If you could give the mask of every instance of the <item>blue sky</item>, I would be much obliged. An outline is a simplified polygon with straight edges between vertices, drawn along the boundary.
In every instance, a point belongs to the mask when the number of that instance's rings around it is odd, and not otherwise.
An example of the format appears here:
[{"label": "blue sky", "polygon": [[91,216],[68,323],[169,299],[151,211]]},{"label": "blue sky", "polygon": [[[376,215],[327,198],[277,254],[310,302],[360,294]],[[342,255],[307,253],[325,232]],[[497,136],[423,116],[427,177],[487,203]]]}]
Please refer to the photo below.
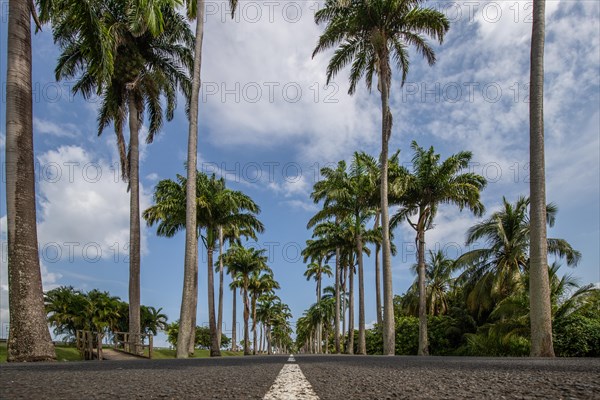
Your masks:
[{"label": "blue sky", "polygon": [[[308,197],[321,167],[350,157],[356,149],[377,155],[379,151],[380,107],[378,92],[368,93],[362,84],[353,97],[347,96],[347,70],[342,71],[331,86],[325,87],[325,69],[330,53],[310,58],[321,28],[314,25],[313,14],[322,2],[239,2],[238,18],[230,21],[226,2],[208,2],[202,71],[203,85],[200,108],[199,169],[224,174],[230,187],[249,193],[262,208],[260,217],[267,229],[256,244],[269,250],[270,264],[282,288],[278,294],[291,308],[295,319],[315,300],[314,283],[305,281],[300,251],[310,234],[304,227],[317,208]],[[423,146],[433,145],[444,157],[461,150],[473,151],[473,170],[489,178],[482,198],[489,213],[497,209],[504,195],[511,201],[528,193],[528,87],[531,2],[482,2],[430,2],[430,6],[445,10],[452,23],[444,45],[436,46],[438,63],[431,69],[412,51],[410,72],[404,88],[394,79],[391,103],[394,119],[391,150],[400,148],[402,163],[411,160],[409,145],[413,139]],[[85,290],[99,288],[127,300],[128,195],[125,184],[118,179],[118,160],[112,129],[96,137],[96,100],[86,101],[69,93],[72,82],[54,82],[53,71],[58,53],[47,27],[33,38],[34,125],[40,246],[45,289],[68,284]],[[600,20],[599,3],[592,1],[547,1],[545,110],[547,198],[559,206],[557,222],[548,235],[566,239],[584,255],[576,270],[562,269],[579,277],[582,283],[600,282],[599,228],[600,224]],[[142,303],[162,308],[172,321],[178,318],[182,285],[184,234],[169,239],[156,237],[154,229],[143,226]],[[149,206],[156,181],[183,174],[187,140],[187,125],[182,107],[151,145],[143,146],[141,166],[142,208]],[[464,250],[465,230],[478,220],[451,207],[442,207],[427,240],[430,248],[442,248],[452,257]],[[414,278],[408,268],[414,261],[414,234],[408,226],[396,230],[396,244],[400,251],[393,261],[394,293],[403,293]],[[3,336],[8,319],[6,264],[6,212],[4,184],[0,193],[0,230],[3,249],[0,276],[0,324]],[[366,259],[366,321],[375,321],[373,258]],[[205,261],[201,256],[198,322],[207,322]],[[1,44],[6,46],[6,1],[1,1]],[[225,291],[225,330],[230,330],[231,292]],[[1,108],[0,149],[4,158],[5,106]],[[6,67],[4,50],[0,62],[3,93]]]}]

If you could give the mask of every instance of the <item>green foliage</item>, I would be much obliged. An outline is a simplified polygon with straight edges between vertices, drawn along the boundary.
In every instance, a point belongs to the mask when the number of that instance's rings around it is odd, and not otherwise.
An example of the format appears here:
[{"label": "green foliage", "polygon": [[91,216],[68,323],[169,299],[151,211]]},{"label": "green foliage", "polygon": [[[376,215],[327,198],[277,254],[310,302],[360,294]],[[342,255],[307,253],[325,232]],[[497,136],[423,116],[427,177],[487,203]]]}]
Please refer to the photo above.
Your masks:
[{"label": "green foliage", "polygon": [[[209,327],[205,327],[197,326],[195,333],[195,347],[201,349],[205,350],[209,350],[211,346],[210,330]],[[179,328],[179,320],[168,325],[166,329],[167,337],[167,341],[175,348],[177,344],[177,339]],[[230,345],[231,341],[232,340],[223,334],[221,336],[221,346],[226,347]]]},{"label": "green foliage", "polygon": [[419,320],[415,317],[403,317],[396,319],[396,344],[395,351],[396,355],[416,355],[418,350],[418,340]]},{"label": "green foliage", "polygon": [[593,318],[580,315],[572,315],[562,320],[553,326],[554,340],[554,346],[556,355],[562,357],[600,357],[600,311]]},{"label": "green foliage", "polygon": [[[55,335],[61,336],[64,341],[74,341],[77,330],[88,330],[110,334],[117,332],[123,332],[128,330],[128,313],[129,305],[118,297],[112,296],[107,292],[102,292],[95,289],[86,293],[75,289],[71,287],[61,286],[45,293],[45,305],[48,316],[48,322],[54,329]],[[167,316],[161,312],[163,310],[141,305],[141,332],[156,334],[167,327]]]}]

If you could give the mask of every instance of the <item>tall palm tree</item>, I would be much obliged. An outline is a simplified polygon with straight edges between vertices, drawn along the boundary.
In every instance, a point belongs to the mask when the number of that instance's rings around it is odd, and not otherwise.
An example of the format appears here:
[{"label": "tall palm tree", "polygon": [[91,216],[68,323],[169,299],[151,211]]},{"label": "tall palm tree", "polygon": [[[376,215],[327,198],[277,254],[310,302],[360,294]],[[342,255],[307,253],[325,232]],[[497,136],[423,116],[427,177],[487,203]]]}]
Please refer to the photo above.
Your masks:
[{"label": "tall palm tree", "polygon": [[[196,228],[196,214],[197,210],[194,195],[196,191],[198,124],[199,93],[201,84],[202,47],[203,41],[205,18],[205,0],[186,0],[187,15],[191,19],[196,19],[196,25],[195,40],[190,97],[188,140],[187,153],[186,224],[189,228],[186,232],[184,266],[184,277],[180,317],[181,325],[178,335],[177,358],[187,358],[188,354],[184,349],[194,342],[195,328],[195,299],[197,295],[197,282],[195,278],[197,274],[197,260],[198,246],[197,239],[194,235]],[[229,0],[232,19],[235,13],[237,5],[237,0]]]},{"label": "tall palm tree", "polygon": [[8,345],[8,361],[42,361],[55,359],[55,354],[46,319],[39,258],[37,234],[32,114],[32,91],[31,70],[32,66],[31,45],[31,19],[34,8],[29,0],[10,0],[8,6],[7,80],[6,85],[6,185],[8,248],[8,266],[10,323]]},{"label": "tall palm tree", "polygon": [[353,94],[360,79],[365,75],[368,90],[372,87],[373,75],[377,75],[382,107],[381,152],[381,223],[383,231],[382,249],[384,298],[383,332],[384,354],[394,354],[395,348],[391,256],[389,229],[388,194],[388,147],[392,129],[392,116],[389,105],[389,98],[392,76],[391,58],[396,62],[396,66],[402,73],[401,84],[405,82],[409,67],[408,47],[412,45],[424,56],[431,66],[436,60],[434,52],[423,36],[429,36],[442,43],[445,34],[449,28],[449,23],[444,14],[433,9],[421,7],[419,0],[350,0],[346,2],[335,0],[327,0],[324,7],[315,13],[315,22],[327,24],[313,52],[313,56],[330,48],[338,46],[327,68],[327,83],[343,68],[352,62],[349,94]]},{"label": "tall palm tree", "polygon": [[[221,227],[237,232],[238,236],[254,236],[256,232],[262,232],[265,228],[255,215],[261,210],[249,197],[241,192],[226,189],[224,179],[216,179],[214,175],[210,178],[205,174],[197,173],[196,202],[198,210],[196,214],[197,240],[200,236],[202,229],[206,230],[203,239],[207,252],[207,268],[209,323],[211,334],[211,356],[219,356],[220,350],[215,319],[214,294],[213,253]],[[185,202],[187,185],[185,177],[178,175],[177,182],[166,180],[160,181],[156,187],[154,197],[155,205],[144,211],[143,216],[150,226],[158,222],[157,234],[164,236],[171,237],[178,231],[186,228]],[[195,278],[197,283],[197,270]]]},{"label": "tall palm tree", "polygon": [[530,250],[531,267],[530,274],[531,340],[531,355],[535,357],[554,357],[552,338],[552,321],[550,295],[550,286],[547,272],[547,237],[545,217],[546,213],[544,136],[543,109],[545,22],[545,0],[536,0],[533,4],[530,75],[530,169],[531,173],[530,188],[531,209]]},{"label": "tall palm tree", "polygon": [[[472,156],[471,152],[460,152],[440,162],[440,155],[435,153],[432,146],[427,150],[420,147],[413,140],[412,147],[414,154],[412,161],[414,171],[407,176],[406,189],[399,198],[400,208],[392,219],[392,226],[396,225],[401,221],[407,221],[416,232],[416,240],[418,256],[419,322],[419,355],[428,355],[427,314],[426,296],[425,232],[433,228],[436,214],[440,204],[454,204],[462,211],[465,207],[478,216],[483,215],[484,207],[480,200],[480,191],[487,185],[484,177],[477,174],[463,171],[468,167]],[[416,216],[416,221],[411,220],[412,216]]]},{"label": "tall palm tree", "polygon": [[[325,206],[329,202],[332,194],[344,179],[346,174],[345,165],[339,162],[336,169],[327,168],[320,171],[323,175],[322,179],[315,183],[311,197],[316,204],[324,199]],[[340,353],[340,294],[341,276],[342,270],[340,264],[341,256],[340,249],[335,247],[335,285],[336,293],[335,300],[338,305],[335,310],[334,333],[335,353]]]},{"label": "tall palm tree", "polygon": [[[483,241],[487,244],[485,248],[472,250],[460,256],[456,262],[457,267],[465,269],[459,278],[464,283],[467,299],[467,307],[480,318],[484,318],[495,308],[496,304],[517,290],[522,281],[521,277],[529,268],[530,260],[530,218],[528,209],[530,202],[526,197],[520,197],[513,205],[504,198],[501,210],[494,213],[487,219],[475,225],[468,230],[466,242],[467,246]],[[577,265],[581,255],[578,251],[573,249],[569,243],[563,239],[557,239],[547,238],[547,244],[548,252],[558,258],[565,258],[569,266]],[[553,204],[547,204],[546,209],[546,222],[550,227],[554,226],[557,211],[557,207]]]},{"label": "tall palm tree", "polygon": [[[327,264],[323,265],[323,259],[326,253],[321,251],[315,254],[317,261],[314,261],[309,264],[304,274],[307,280],[314,279],[316,282],[316,293],[317,303],[319,303],[321,298],[321,287],[323,275],[331,277],[332,275],[331,267]],[[310,256],[312,240],[307,240],[307,246],[303,251],[305,263]],[[321,329],[317,329],[317,336],[321,335],[322,331]]]},{"label": "tall palm tree", "polygon": [[[455,270],[454,265],[454,261],[446,257],[442,250],[435,252],[429,249],[428,256],[428,261],[425,266],[426,294],[426,313],[433,316],[446,314],[449,309],[449,294],[454,281],[452,275]],[[409,289],[409,293],[418,295],[419,280],[418,276]],[[414,264],[411,268],[414,273],[418,275],[418,272],[419,264]],[[417,310],[415,314],[418,315],[418,303]]]},{"label": "tall palm tree", "polygon": [[[163,22],[163,30],[156,34],[149,30],[139,31],[139,21],[132,22],[131,4],[105,0],[89,2],[82,6],[72,7],[72,1],[57,1],[48,8],[48,17],[53,23],[54,40],[60,45],[62,51],[55,71],[57,80],[77,78],[73,91],[82,93],[86,98],[96,91],[102,98],[98,118],[98,135],[112,122],[115,128],[123,178],[127,181],[130,193],[129,298],[129,334],[139,341],[140,327],[140,221],[139,198],[139,134],[146,111],[149,119],[147,143],[151,143],[163,126],[163,112],[167,120],[172,120],[177,102],[177,90],[180,89],[188,97],[190,84],[188,76],[192,66],[193,35],[184,18],[176,12],[171,2],[165,2],[159,11]],[[123,130],[128,115],[129,143],[126,147]],[[81,12],[91,14],[96,20],[88,22],[89,15],[81,16]],[[165,111],[160,98],[167,100]]]},{"label": "tall palm tree", "polygon": [[231,246],[223,256],[224,260],[224,264],[228,270],[228,273],[234,273],[242,292],[244,308],[244,355],[250,355],[249,344],[249,324],[250,310],[249,291],[251,275],[257,271],[267,270],[267,258],[264,254],[266,250],[257,250],[253,248],[245,248],[241,246]]},{"label": "tall palm tree", "polygon": [[223,178],[218,179],[213,175],[209,179],[202,173],[203,179],[198,179],[203,188],[200,188],[201,197],[197,199],[198,205],[197,217],[205,229],[206,233],[204,242],[207,250],[208,282],[208,298],[209,324],[212,344],[211,351],[211,356],[220,356],[219,335],[220,329],[217,329],[216,323],[214,301],[214,271],[213,259],[214,249],[219,238],[219,233],[222,227],[238,227],[255,232],[264,232],[264,225],[254,215],[260,213],[260,207],[248,196],[241,192],[227,189]]},{"label": "tall palm tree", "polygon": [[[353,239],[356,247],[357,264],[358,268],[359,308],[359,339],[358,354],[366,354],[364,295],[363,250],[364,243],[363,236],[365,228],[363,223],[373,215],[374,210],[371,206],[372,194],[376,187],[376,183],[368,174],[367,167],[359,153],[354,153],[350,167],[346,170],[344,161],[339,162],[336,170],[329,168],[323,168],[321,172],[323,176],[338,175],[336,188],[328,193],[324,207],[309,221],[309,227],[321,221],[333,218],[352,218],[355,225],[352,229],[355,235]],[[340,168],[344,168],[344,174],[340,173]]]},{"label": "tall palm tree", "polygon": [[273,289],[280,289],[279,283],[275,280],[271,270],[266,270],[269,272],[261,274],[259,271],[255,271],[251,276],[249,286],[251,297],[251,308],[253,324],[252,323],[253,339],[253,354],[257,355],[257,337],[256,330],[258,321],[257,318],[257,302],[260,297],[265,294],[273,294]]}]

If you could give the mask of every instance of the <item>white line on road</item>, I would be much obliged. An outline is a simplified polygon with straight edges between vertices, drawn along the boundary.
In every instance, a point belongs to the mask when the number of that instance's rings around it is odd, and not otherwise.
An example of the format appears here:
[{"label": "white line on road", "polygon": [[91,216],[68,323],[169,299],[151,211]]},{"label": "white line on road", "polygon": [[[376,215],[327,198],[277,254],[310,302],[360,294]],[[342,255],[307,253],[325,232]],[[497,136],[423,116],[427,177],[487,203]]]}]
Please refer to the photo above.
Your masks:
[{"label": "white line on road", "polygon": [[[319,397],[317,396],[309,382],[303,374],[298,364],[293,363],[291,364],[285,364],[275,380],[268,393],[264,396],[263,400],[319,400]],[[287,362],[295,362],[293,355],[291,355]]]}]

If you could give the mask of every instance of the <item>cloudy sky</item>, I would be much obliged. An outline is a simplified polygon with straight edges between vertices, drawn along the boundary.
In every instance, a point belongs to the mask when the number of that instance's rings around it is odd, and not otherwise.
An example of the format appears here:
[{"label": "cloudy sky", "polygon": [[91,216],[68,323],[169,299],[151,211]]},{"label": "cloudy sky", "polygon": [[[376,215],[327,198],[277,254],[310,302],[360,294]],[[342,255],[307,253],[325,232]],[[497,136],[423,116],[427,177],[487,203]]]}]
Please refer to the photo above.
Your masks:
[{"label": "cloudy sky", "polygon": [[[364,150],[376,156],[379,151],[380,108],[378,93],[369,93],[362,85],[354,96],[347,96],[347,70],[342,70],[331,85],[325,86],[325,70],[330,53],[310,58],[321,28],[314,24],[313,14],[323,3],[310,1],[239,1],[237,18],[230,20],[227,3],[208,1],[203,60],[199,142],[200,169],[225,176],[230,187],[250,194],[262,208],[261,218],[267,229],[256,245],[268,249],[271,266],[281,284],[280,297],[291,306],[295,319],[314,301],[314,283],[305,281],[299,252],[310,235],[304,226],[317,208],[308,197],[321,167],[351,157],[353,151]],[[498,208],[504,196],[510,201],[528,193],[528,75],[532,3],[525,1],[429,2],[430,6],[446,12],[452,24],[443,46],[435,45],[439,62],[431,68],[411,51],[411,69],[404,88],[394,79],[391,104],[394,120],[391,149],[400,149],[402,162],[410,161],[410,141],[433,147],[445,157],[463,149],[474,152],[472,170],[486,176],[489,183],[482,196],[489,213]],[[53,72],[58,53],[48,27],[33,38],[34,123],[40,248],[45,289],[68,284],[84,290],[99,288],[127,300],[128,198],[125,184],[120,181],[114,136],[109,128],[100,138],[96,136],[97,101],[70,94],[71,82],[55,82]],[[584,254],[575,271],[563,266],[562,272],[577,275],[583,283],[600,282],[599,226],[600,180],[600,3],[593,1],[547,1],[545,122],[548,201],[559,205],[558,221],[548,234],[565,239]],[[178,318],[182,284],[184,234],[169,239],[157,237],[153,228],[142,227],[142,303],[162,308],[172,321]],[[155,183],[184,172],[187,126],[183,109],[179,109],[173,122],[166,124],[154,143],[142,148],[141,175],[142,209],[150,205]],[[464,250],[465,230],[478,220],[451,207],[442,207],[427,241],[431,249],[442,248],[451,258]],[[414,233],[406,226],[396,231],[396,243],[400,251],[393,261],[394,293],[403,293],[414,278],[408,268],[414,261]],[[4,187],[0,193],[0,237],[3,248],[0,273],[0,331],[5,337],[8,318],[6,266],[6,212]],[[375,320],[374,259],[366,259],[367,322]],[[201,273],[198,322],[207,322],[205,274]],[[6,48],[6,2],[2,1],[2,48]],[[0,147],[4,158],[5,128],[4,105],[1,112]],[[6,75],[5,52],[0,61],[2,81]],[[226,292],[225,311],[230,309],[230,292]],[[232,329],[227,312],[225,330]]]}]

